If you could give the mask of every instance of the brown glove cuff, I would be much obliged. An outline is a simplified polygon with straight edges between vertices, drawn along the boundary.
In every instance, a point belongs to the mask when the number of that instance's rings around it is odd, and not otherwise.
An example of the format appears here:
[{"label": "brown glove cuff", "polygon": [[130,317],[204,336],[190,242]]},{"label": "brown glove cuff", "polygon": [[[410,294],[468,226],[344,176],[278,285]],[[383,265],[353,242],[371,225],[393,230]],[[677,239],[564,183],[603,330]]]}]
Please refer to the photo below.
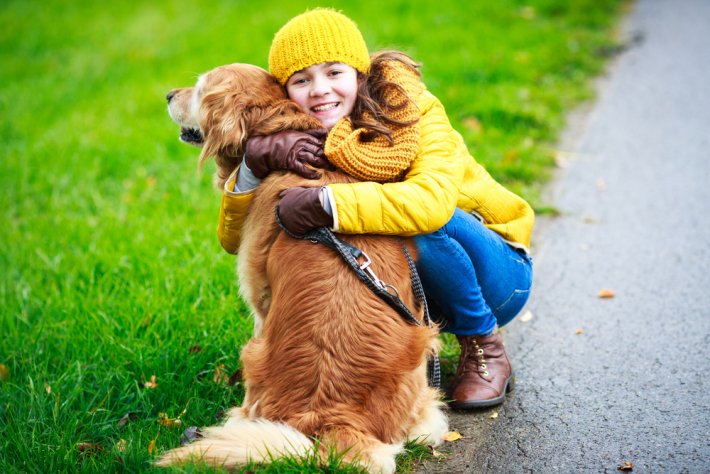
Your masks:
[{"label": "brown glove cuff", "polygon": [[279,203],[279,215],[284,226],[293,233],[299,235],[304,234],[311,230],[321,227],[332,227],[333,223],[333,217],[326,212],[321,202],[322,187],[318,188],[306,188],[298,187],[288,189],[281,194],[282,198]]}]

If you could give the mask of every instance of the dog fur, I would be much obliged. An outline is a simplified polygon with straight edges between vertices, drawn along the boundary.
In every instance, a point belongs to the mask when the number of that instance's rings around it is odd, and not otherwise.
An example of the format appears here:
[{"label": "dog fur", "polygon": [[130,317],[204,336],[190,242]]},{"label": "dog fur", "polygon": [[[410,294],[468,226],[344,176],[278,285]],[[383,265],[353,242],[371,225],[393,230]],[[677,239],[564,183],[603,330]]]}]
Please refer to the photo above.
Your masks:
[{"label": "dog fur", "polygon": [[[164,466],[197,458],[217,466],[234,467],[249,461],[266,462],[283,455],[342,453],[347,461],[358,462],[371,472],[395,472],[395,457],[407,439],[433,445],[440,444],[448,428],[438,390],[427,386],[426,361],[437,345],[437,329],[409,324],[361,282],[336,252],[319,244],[287,237],[276,224],[274,209],[283,190],[295,186],[317,186],[354,180],[341,172],[323,171],[321,180],[308,180],[291,173],[274,172],[259,185],[244,226],[239,254],[239,288],[255,315],[255,335],[241,351],[246,396],[241,407],[232,408],[224,425],[205,429],[203,438],[187,446],[166,452],[156,464]],[[195,88],[176,89],[169,94],[169,114],[182,128],[182,140],[203,146],[200,161],[215,155],[218,167],[216,183],[221,186],[240,161],[247,136],[270,134],[284,129],[310,130],[319,128],[321,123],[301,112],[266,71],[251,65],[237,64],[217,68],[200,77]],[[403,301],[421,317],[422,310],[414,296],[400,238],[359,234],[342,238],[369,254],[379,278],[397,288]]]}]

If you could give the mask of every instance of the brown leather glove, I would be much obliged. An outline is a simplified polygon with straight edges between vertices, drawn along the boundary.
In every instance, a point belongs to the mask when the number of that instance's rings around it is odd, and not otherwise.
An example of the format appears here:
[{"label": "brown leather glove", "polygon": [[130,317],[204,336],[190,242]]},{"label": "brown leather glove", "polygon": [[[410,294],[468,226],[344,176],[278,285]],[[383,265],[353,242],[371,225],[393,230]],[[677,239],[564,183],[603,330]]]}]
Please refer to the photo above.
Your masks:
[{"label": "brown leather glove", "polygon": [[279,216],[284,226],[291,232],[298,235],[304,234],[311,230],[321,227],[331,227],[333,224],[333,217],[326,212],[321,202],[321,193],[322,187],[307,188],[301,187],[293,187],[282,192],[278,207]]},{"label": "brown leather glove", "polygon": [[324,130],[317,130],[308,133],[290,130],[286,130],[272,135],[251,137],[246,141],[245,158],[246,164],[257,178],[263,179],[271,172],[277,170],[291,171],[309,179],[315,179],[320,177],[320,172],[305,167],[305,163],[318,168],[325,168],[331,166],[325,157],[322,140],[328,132]]}]

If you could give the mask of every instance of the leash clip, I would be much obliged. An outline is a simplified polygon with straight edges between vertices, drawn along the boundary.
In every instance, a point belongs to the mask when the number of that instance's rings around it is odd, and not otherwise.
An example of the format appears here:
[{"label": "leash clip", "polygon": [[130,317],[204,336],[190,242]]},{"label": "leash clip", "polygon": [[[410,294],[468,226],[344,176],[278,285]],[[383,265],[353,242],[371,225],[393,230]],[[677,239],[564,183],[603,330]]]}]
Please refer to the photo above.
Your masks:
[{"label": "leash clip", "polygon": [[372,262],[368,255],[365,252],[361,251],[361,255],[366,260],[361,264],[359,264],[359,268],[368,275],[368,276],[374,283],[377,287],[385,291],[387,286],[379,279],[370,266]]},{"label": "leash clip", "polygon": [[379,279],[370,266],[371,264],[371,260],[368,255],[364,252],[360,251],[361,255],[365,260],[359,267],[373,282],[377,287],[393,296],[393,297],[400,298],[399,292],[397,288],[392,285],[386,283]]}]

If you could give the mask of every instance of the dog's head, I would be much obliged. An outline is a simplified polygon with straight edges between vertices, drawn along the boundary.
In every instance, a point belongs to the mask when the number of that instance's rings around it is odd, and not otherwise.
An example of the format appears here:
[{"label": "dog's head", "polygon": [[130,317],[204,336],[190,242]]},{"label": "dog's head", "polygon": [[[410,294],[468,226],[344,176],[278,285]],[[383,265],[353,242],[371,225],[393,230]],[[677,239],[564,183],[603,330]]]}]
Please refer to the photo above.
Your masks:
[{"label": "dog's head", "polygon": [[220,187],[241,161],[246,140],[250,135],[264,134],[264,126],[277,115],[284,114],[287,109],[292,113],[298,113],[296,105],[286,99],[285,92],[273,76],[259,67],[247,64],[233,64],[218,67],[200,76],[195,87],[173,89],[167,94],[169,116],[181,127],[180,136],[181,141],[201,148],[200,163],[211,157],[215,157],[218,169],[215,183]]}]

